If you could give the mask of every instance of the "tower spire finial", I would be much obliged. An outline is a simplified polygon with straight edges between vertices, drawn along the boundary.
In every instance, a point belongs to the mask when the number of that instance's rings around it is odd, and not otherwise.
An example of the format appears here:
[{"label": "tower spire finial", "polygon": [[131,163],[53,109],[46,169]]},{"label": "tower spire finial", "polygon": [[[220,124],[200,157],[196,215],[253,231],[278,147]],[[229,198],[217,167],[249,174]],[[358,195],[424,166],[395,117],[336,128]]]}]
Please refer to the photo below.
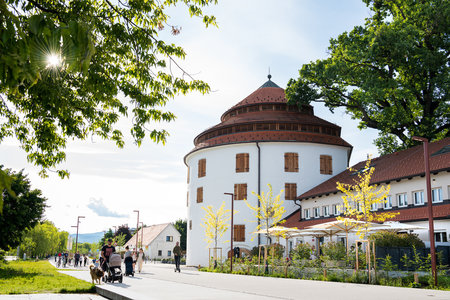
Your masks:
[{"label": "tower spire finial", "polygon": [[271,76],[272,77],[270,73],[270,68],[269,66],[268,72],[268,76],[267,76],[269,80],[271,80]]}]

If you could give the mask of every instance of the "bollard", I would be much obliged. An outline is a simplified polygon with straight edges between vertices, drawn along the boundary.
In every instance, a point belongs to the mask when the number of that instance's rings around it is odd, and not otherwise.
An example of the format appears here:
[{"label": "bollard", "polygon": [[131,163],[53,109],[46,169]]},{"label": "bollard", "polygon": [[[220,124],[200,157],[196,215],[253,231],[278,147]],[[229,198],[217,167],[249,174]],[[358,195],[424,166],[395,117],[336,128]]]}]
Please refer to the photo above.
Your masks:
[{"label": "bollard", "polygon": [[414,283],[418,283],[417,284],[419,283],[419,274],[418,273],[414,273]]},{"label": "bollard", "polygon": [[323,271],[323,275],[324,279],[327,279],[327,271],[325,268]]}]

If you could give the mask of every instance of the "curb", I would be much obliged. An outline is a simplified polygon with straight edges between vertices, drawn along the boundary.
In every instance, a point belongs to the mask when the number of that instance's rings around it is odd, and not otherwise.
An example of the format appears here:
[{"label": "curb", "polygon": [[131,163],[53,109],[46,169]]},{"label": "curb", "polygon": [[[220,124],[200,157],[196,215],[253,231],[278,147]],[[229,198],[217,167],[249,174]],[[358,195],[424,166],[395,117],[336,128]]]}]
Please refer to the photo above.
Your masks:
[{"label": "curb", "polygon": [[103,288],[98,286],[96,286],[96,293],[108,299],[115,300],[133,300],[133,298],[130,298],[119,294],[109,290]]}]

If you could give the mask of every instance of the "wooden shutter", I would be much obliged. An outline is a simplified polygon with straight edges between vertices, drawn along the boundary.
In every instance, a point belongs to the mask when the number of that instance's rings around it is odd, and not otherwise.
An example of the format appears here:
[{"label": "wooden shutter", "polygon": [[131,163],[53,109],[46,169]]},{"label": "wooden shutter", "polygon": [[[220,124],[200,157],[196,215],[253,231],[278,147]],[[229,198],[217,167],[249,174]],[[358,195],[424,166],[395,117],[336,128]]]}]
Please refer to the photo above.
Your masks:
[{"label": "wooden shutter", "polygon": [[329,175],[332,174],[332,157],[328,155],[321,155],[320,158],[320,174],[325,174]]},{"label": "wooden shutter", "polygon": [[245,225],[234,225],[233,228],[234,232],[233,233],[233,240],[237,242],[245,242]]},{"label": "wooden shutter", "polygon": [[298,164],[298,153],[285,153],[284,157],[285,159],[285,172],[298,172],[299,169]]},{"label": "wooden shutter", "polygon": [[206,176],[206,159],[200,159],[198,162],[198,176],[199,178],[202,177]]},{"label": "wooden shutter", "polygon": [[198,189],[197,187],[197,203],[202,203],[203,201],[203,187],[199,187]]},{"label": "wooden shutter", "polygon": [[249,153],[244,153],[244,172],[249,172]]},{"label": "wooden shutter", "polygon": [[247,184],[235,184],[234,187],[234,199],[237,200],[243,200],[247,198]]},{"label": "wooden shutter", "polygon": [[236,172],[249,172],[249,154],[247,153],[238,153],[240,154],[236,154]]},{"label": "wooden shutter", "polygon": [[320,157],[320,174],[326,174],[325,171],[325,157],[326,156],[322,155]]},{"label": "wooden shutter", "polygon": [[285,186],[285,200],[295,200],[295,199],[297,196],[297,187],[296,183],[286,183]]}]

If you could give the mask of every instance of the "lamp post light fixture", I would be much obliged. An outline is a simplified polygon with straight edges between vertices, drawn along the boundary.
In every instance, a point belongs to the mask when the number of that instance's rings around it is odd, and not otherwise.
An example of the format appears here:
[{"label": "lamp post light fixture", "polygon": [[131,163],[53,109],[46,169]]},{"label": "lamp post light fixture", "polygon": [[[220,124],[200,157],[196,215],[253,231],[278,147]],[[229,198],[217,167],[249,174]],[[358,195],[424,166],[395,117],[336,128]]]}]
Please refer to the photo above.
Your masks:
[{"label": "lamp post light fixture", "polygon": [[234,222],[233,218],[234,214],[234,194],[232,193],[223,193],[226,195],[230,195],[231,197],[231,237],[230,242],[231,240],[230,251],[230,273],[232,273],[233,269],[233,263],[234,251],[233,247],[234,233],[234,226],[233,222]]},{"label": "lamp post light fixture", "polygon": [[137,219],[136,234],[136,252],[138,249],[138,239],[139,235],[138,237],[139,220],[139,210],[134,210],[132,211],[137,213]]},{"label": "lamp post light fixture", "polygon": [[424,153],[425,174],[426,178],[427,200],[428,213],[429,229],[430,249],[431,261],[432,273],[434,284],[434,286],[437,286],[437,282],[436,259],[436,253],[435,244],[433,215],[431,185],[430,172],[429,157],[428,148],[429,142],[427,138],[417,136],[413,136],[412,139],[423,143]]},{"label": "lamp post light fixture", "polygon": [[143,222],[140,222],[141,226],[141,249],[143,246],[143,230],[144,226]]},{"label": "lamp post light fixture", "polygon": [[77,224],[76,226],[72,226],[70,227],[75,227],[77,228],[76,237],[76,243],[75,254],[77,251],[78,235],[79,230],[80,218],[85,218],[85,216],[78,216],[77,219]]}]

